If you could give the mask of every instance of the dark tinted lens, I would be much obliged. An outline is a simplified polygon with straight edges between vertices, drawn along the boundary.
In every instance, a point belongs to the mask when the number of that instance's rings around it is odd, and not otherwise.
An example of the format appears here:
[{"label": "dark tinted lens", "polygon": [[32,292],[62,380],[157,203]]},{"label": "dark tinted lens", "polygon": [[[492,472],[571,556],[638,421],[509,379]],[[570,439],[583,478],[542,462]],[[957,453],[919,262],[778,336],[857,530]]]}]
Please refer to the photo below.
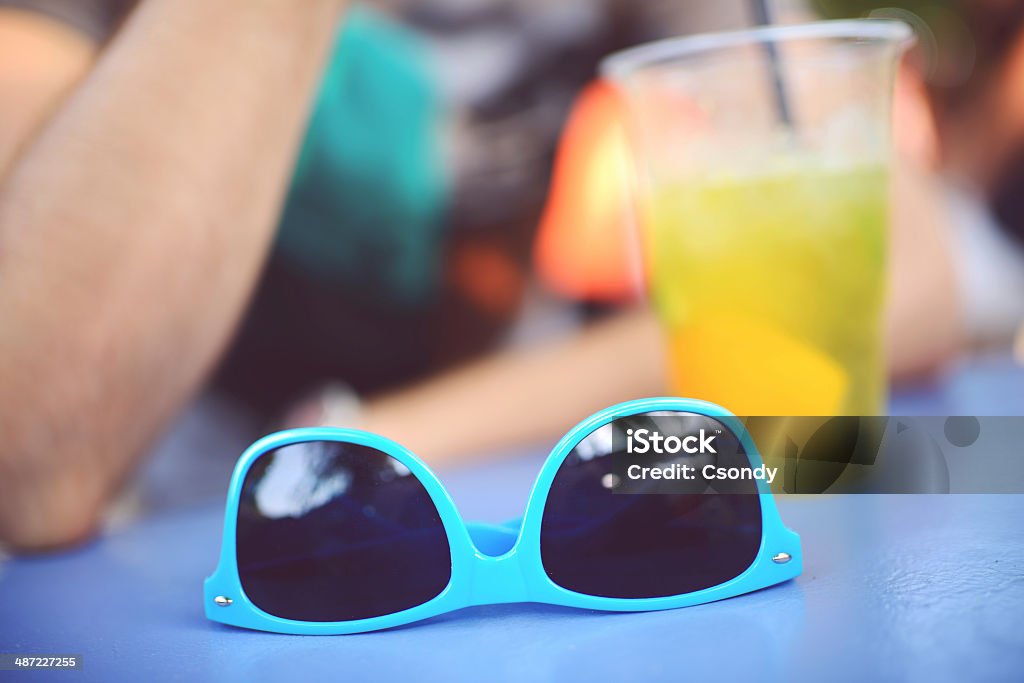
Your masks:
[{"label": "dark tinted lens", "polygon": [[445,588],[451,576],[451,555],[447,536],[434,503],[420,481],[401,463],[379,450],[359,445],[333,442],[309,442],[286,446],[262,455],[252,465],[243,483],[237,522],[237,561],[242,587],[251,601],[265,612],[286,619],[306,621],[347,621],[394,613],[429,601]]},{"label": "dark tinted lens", "polygon": [[[543,566],[551,579],[563,588],[590,595],[621,598],[665,597],[704,589],[733,579],[751,566],[761,543],[761,512],[756,481],[727,481],[711,490],[707,482],[684,483],[692,492],[670,493],[657,481],[656,493],[617,493],[621,465],[613,461],[623,456],[626,429],[634,429],[646,419],[657,419],[663,435],[673,434],[683,440],[687,435],[716,435],[716,455],[696,455],[688,461],[696,465],[712,464],[725,468],[749,465],[747,457],[736,436],[718,420],[685,413],[653,413],[622,418],[595,431],[574,448],[555,475],[545,506],[540,539]],[[665,456],[663,462],[670,463],[676,456]]]}]

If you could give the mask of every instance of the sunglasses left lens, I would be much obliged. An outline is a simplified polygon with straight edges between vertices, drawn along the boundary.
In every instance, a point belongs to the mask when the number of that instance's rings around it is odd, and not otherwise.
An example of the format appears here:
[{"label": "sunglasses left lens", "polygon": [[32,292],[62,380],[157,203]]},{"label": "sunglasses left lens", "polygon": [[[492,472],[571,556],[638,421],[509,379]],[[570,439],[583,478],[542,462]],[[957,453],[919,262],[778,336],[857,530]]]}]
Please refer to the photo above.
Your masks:
[{"label": "sunglasses left lens", "polygon": [[284,446],[263,454],[252,464],[244,480],[238,508],[236,550],[239,577],[245,593],[255,606],[274,616],[289,620],[319,622],[349,621],[391,614],[425,603],[443,591],[451,578],[451,554],[447,536],[436,506],[422,483],[402,463],[380,450],[356,444],[325,441],[311,441]]}]

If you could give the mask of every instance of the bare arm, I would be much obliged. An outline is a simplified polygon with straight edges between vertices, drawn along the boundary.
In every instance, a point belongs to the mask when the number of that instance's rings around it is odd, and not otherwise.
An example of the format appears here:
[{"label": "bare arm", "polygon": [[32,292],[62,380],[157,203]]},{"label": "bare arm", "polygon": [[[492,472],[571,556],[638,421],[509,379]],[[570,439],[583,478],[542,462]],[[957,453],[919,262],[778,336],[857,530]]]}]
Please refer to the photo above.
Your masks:
[{"label": "bare arm", "polygon": [[18,152],[33,136],[35,130],[61,100],[86,74],[95,57],[96,47],[79,31],[39,14],[0,7],[0,113],[0,179],[6,175],[5,171]]},{"label": "bare arm", "polygon": [[82,82],[41,125],[21,128],[38,134],[16,142],[21,151],[0,182],[0,539],[19,547],[46,547],[87,535],[131,462],[195,390],[222,349],[250,293],[269,244],[310,103],[343,3],[337,0],[145,0]]},{"label": "bare arm", "polygon": [[516,445],[556,440],[578,421],[599,410],[620,401],[665,393],[664,350],[656,319],[648,309],[642,308],[615,316],[566,339],[534,348],[503,352],[414,387],[368,402],[361,426],[403,443],[432,463],[454,461]]}]

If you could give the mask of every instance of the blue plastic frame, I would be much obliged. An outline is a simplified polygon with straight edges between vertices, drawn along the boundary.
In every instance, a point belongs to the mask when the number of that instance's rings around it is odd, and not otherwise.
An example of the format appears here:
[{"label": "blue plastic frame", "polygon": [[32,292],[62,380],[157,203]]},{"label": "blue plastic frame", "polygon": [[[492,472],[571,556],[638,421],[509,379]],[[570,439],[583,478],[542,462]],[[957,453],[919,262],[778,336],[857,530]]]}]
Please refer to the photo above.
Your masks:
[{"label": "blue plastic frame", "polygon": [[[580,422],[558,442],[544,464],[530,494],[523,520],[503,525],[465,524],[453,501],[433,472],[408,449],[384,437],[356,430],[329,428],[305,428],[279,432],[260,439],[244,452],[235,467],[228,494],[220,558],[217,569],[204,583],[205,616],[214,621],[251,629],[294,634],[350,634],[395,627],[469,606],[517,602],[534,602],[608,611],[648,611],[678,608],[725,599],[793,579],[803,571],[800,536],[783,525],[768,485],[758,480],[762,517],[762,540],[756,558],[744,572],[728,582],[702,590],[676,596],[632,599],[591,596],[571,591],[555,584],[546,574],[541,561],[540,544],[541,519],[550,486],[560,465],[575,446],[595,429],[617,418],[650,411],[692,412],[719,419],[739,437],[754,467],[762,464],[758,450],[741,422],[722,407],[698,400],[670,397],[635,400],[609,407]],[[264,452],[290,444],[320,440],[350,442],[378,449],[400,461],[422,482],[436,506],[448,536],[452,557],[452,577],[444,590],[428,602],[396,613],[365,619],[340,622],[306,622],[283,619],[264,612],[248,599],[238,577],[235,549],[237,511],[242,483],[252,463]],[[772,560],[777,553],[786,553],[792,558],[782,565]],[[511,548],[498,555],[489,554],[480,548]],[[224,607],[214,601],[219,595],[232,601]]]}]

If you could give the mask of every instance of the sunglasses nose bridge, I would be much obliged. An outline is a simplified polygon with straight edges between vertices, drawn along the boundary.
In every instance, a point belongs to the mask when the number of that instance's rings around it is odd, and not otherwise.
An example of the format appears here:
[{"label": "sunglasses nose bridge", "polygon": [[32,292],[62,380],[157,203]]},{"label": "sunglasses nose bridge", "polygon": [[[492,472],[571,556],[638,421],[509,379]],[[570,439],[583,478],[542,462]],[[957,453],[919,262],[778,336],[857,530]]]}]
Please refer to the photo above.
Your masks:
[{"label": "sunglasses nose bridge", "polygon": [[476,552],[474,556],[472,586],[470,596],[470,603],[475,605],[520,602],[527,601],[527,588],[518,554],[514,548],[506,554],[496,557]]}]

